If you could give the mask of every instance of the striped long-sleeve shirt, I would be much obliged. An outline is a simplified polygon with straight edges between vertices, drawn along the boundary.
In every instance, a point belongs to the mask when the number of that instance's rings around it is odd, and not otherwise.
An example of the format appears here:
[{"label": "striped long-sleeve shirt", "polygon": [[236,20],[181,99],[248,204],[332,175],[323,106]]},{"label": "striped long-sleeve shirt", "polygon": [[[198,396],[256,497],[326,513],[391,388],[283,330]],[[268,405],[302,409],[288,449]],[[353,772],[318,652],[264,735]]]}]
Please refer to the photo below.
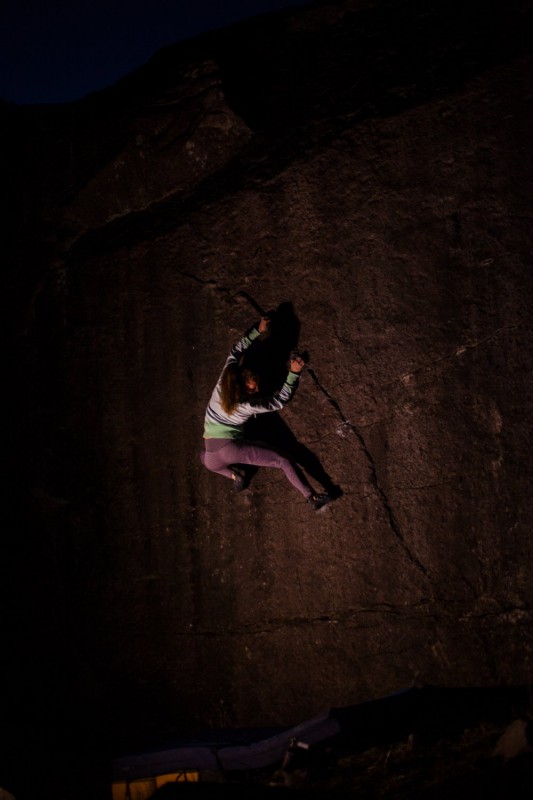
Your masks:
[{"label": "striped long-sleeve shirt", "polygon": [[[204,438],[235,439],[242,439],[244,423],[251,417],[259,413],[273,412],[282,409],[292,398],[299,382],[299,374],[289,372],[281,389],[269,398],[252,397],[248,400],[238,404],[235,410],[229,415],[223,408],[221,402],[221,382],[223,370],[212,394],[206,412],[204,426]],[[224,366],[224,370],[229,364],[237,362],[240,356],[260,334],[257,328],[253,328],[233,347]]]}]

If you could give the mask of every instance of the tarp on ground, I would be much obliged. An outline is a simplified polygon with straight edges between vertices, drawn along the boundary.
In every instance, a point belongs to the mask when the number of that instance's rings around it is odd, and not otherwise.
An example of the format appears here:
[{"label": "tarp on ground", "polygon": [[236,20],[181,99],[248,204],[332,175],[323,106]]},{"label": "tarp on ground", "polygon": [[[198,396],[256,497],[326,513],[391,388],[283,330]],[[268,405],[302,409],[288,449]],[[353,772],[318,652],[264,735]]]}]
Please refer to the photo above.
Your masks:
[{"label": "tarp on ground", "polygon": [[295,738],[310,744],[315,744],[338,734],[340,730],[339,723],[327,712],[290,728],[279,729],[264,738],[256,738],[261,735],[261,729],[251,729],[240,733],[240,738],[246,740],[242,743],[231,745],[230,740],[235,738],[235,732],[229,732],[226,738],[221,731],[214,742],[208,735],[205,740],[199,739],[194,742],[178,742],[172,747],[115,758],[112,765],[113,780],[132,780],[149,776],[183,770],[212,771],[227,771],[263,768],[281,761],[291,740]]},{"label": "tarp on ground", "polygon": [[506,719],[511,707],[515,716],[519,708],[527,708],[530,701],[530,687],[445,688],[428,686],[407,689],[386,697],[350,707],[333,709],[291,728],[247,729],[212,732],[193,740],[180,740],[165,748],[117,758],[113,762],[113,780],[131,780],[183,770],[212,771],[231,771],[263,768],[281,762],[291,740],[296,739],[313,746],[340,734],[350,738],[352,747],[359,751],[400,741],[412,734],[425,739],[462,729],[485,717],[492,718],[496,715]]}]

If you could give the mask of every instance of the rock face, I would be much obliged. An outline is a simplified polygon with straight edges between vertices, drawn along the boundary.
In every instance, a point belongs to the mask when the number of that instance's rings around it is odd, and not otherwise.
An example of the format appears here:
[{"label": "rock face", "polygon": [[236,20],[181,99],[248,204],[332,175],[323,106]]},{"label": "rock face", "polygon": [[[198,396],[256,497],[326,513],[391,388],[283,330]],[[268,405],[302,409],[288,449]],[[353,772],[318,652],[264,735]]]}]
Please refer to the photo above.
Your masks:
[{"label": "rock face", "polygon": [[[15,643],[24,654],[42,646],[41,671],[20,656],[26,685],[50,685],[73,707],[110,731],[113,745],[135,732],[295,722],[330,707],[357,703],[417,683],[463,686],[530,683],[533,657],[531,499],[531,253],[529,58],[523,39],[527,15],[520,1],[495,4],[344,0],[283,13],[164,50],[146,66],[111,89],[66,107],[3,109],[12,140],[4,168],[12,195],[9,312],[13,325],[13,444],[15,524],[8,539],[13,593],[23,601],[26,634]],[[198,459],[205,406],[231,344],[257,317],[257,308],[277,310],[273,325],[278,370],[299,332],[298,347],[310,353],[309,368],[290,407],[252,432],[299,454],[315,482],[339,484],[343,496],[316,515],[278,472],[258,471],[246,493],[234,495],[225,479],[203,470]],[[266,369],[269,347],[255,354]]]}]

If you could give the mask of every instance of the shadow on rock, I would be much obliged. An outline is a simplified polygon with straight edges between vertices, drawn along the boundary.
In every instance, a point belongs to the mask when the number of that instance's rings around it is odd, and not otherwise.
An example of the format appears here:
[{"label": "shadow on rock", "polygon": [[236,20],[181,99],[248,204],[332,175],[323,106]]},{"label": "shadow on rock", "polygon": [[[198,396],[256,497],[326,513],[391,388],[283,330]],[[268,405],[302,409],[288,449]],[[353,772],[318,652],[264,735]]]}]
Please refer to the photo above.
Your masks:
[{"label": "shadow on rock", "polygon": [[[289,361],[292,353],[297,352],[300,329],[300,323],[291,302],[284,302],[274,311],[267,312],[271,322],[268,334],[255,341],[245,354],[242,365],[258,376],[262,396],[271,396],[281,388],[286,378]],[[340,487],[335,484],[320,462],[317,456],[307,447],[299,442],[291,430],[277,412],[252,417],[245,425],[245,439],[263,444],[281,453],[297,464],[331,496],[337,498],[342,494]],[[245,468],[247,487],[257,471],[256,467]]]},{"label": "shadow on rock", "polygon": [[287,366],[292,352],[297,349],[300,329],[300,323],[291,302],[286,302],[279,305],[277,309],[265,313],[271,318],[270,328],[268,334],[257,339],[246,352],[243,359],[242,366],[250,370],[258,376],[262,395],[270,396],[280,389],[283,384],[287,374]]},{"label": "shadow on rock", "polygon": [[[339,486],[334,483],[331,477],[326,471],[317,456],[306,446],[299,442],[294,434],[278,413],[261,414],[246,423],[246,439],[262,443],[284,455],[304,469],[308,476],[317,482],[327,493],[336,498],[341,497],[342,491]],[[258,468],[247,468],[248,476],[248,484]]]}]

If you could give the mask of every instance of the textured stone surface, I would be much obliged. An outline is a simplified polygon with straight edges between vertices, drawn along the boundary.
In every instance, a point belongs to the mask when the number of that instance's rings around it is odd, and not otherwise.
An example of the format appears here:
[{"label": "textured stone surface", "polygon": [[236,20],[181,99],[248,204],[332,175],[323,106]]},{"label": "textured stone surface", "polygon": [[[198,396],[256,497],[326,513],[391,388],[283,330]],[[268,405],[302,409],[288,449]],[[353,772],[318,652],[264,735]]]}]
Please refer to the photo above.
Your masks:
[{"label": "textured stone surface", "polygon": [[[63,109],[13,109],[7,114],[19,153],[32,153],[37,168],[30,174],[6,164],[14,195],[11,295],[14,327],[17,477],[27,514],[11,544],[18,593],[23,570],[32,589],[24,595],[30,621],[38,604],[51,636],[38,632],[71,676],[70,695],[89,686],[107,727],[120,739],[133,729],[290,723],[332,706],[351,704],[418,683],[464,686],[529,683],[532,675],[531,404],[531,253],[529,60],[521,35],[525,18],[521,4],[497,4],[493,10],[436,3],[361,3],[345,1],[294,11],[164,51],[147,66],[112,90]],[[278,474],[258,471],[248,492],[234,497],[225,480],[202,469],[198,461],[205,405],[230,345],[258,314],[290,303],[299,323],[299,348],[310,352],[310,366],[294,401],[262,435],[291,446],[291,431],[344,494],[316,516]],[[27,561],[20,541],[34,545]]]}]

